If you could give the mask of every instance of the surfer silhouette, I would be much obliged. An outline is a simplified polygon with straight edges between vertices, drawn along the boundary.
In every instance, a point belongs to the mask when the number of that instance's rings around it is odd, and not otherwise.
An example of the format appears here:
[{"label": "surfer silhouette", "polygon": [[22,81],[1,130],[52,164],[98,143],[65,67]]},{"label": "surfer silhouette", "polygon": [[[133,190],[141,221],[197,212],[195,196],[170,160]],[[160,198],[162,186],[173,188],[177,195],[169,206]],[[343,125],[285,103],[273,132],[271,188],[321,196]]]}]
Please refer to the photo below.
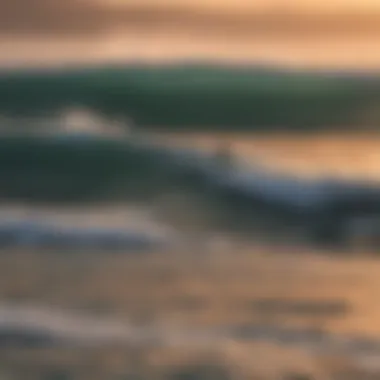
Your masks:
[{"label": "surfer silhouette", "polygon": [[233,163],[233,155],[232,151],[231,144],[230,142],[223,142],[218,148],[215,155],[218,163],[222,169],[230,169]]}]

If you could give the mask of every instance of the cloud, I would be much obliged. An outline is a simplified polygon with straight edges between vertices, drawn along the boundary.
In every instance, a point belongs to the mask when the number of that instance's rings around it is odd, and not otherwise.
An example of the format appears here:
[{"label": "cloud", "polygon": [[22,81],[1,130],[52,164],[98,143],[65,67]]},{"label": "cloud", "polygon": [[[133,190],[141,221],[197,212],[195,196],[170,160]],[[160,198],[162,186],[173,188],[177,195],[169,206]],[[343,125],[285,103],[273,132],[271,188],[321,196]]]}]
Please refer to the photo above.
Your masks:
[{"label": "cloud", "polygon": [[[288,32],[297,34],[309,31],[320,33],[334,33],[339,30],[347,33],[351,30],[380,31],[379,22],[380,14],[374,12],[361,15],[355,13],[336,15],[332,17],[316,13],[302,14],[296,9],[294,15],[291,7],[286,9],[274,7],[270,13],[253,11],[243,12],[225,12],[219,7],[207,9],[204,7],[188,6],[189,1],[181,2],[157,1],[146,1],[140,2],[124,0],[123,6],[112,6],[105,0],[0,0],[0,35],[33,35],[37,34],[42,35],[92,35],[120,27],[135,31],[140,30],[155,32],[161,30],[168,30],[175,33],[185,30],[194,32],[227,34],[237,36],[250,36],[260,33],[281,33]],[[200,5],[200,0],[195,3]],[[272,0],[272,5],[277,1]],[[263,0],[258,1],[263,4]]]},{"label": "cloud", "polygon": [[100,5],[87,3],[82,0],[13,0],[0,1],[0,33],[14,34],[57,33],[79,33],[94,32],[103,29],[106,25],[106,19],[103,9]]}]

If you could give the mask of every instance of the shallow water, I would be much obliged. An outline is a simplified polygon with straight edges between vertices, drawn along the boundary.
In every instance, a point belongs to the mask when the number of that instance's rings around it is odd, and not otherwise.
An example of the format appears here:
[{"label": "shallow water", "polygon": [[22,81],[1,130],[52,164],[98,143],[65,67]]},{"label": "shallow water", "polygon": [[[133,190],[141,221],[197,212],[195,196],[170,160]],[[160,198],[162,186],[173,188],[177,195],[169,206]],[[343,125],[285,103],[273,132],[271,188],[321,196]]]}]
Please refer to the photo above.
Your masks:
[{"label": "shallow water", "polygon": [[[46,289],[34,299],[29,297],[27,301],[1,302],[0,307],[0,346],[6,347],[10,340],[13,347],[80,347],[84,350],[95,347],[105,347],[115,345],[138,347],[175,347],[186,349],[222,348],[232,344],[254,343],[264,346],[269,343],[285,349],[297,349],[314,356],[347,357],[355,364],[377,371],[380,357],[380,331],[377,323],[379,310],[375,301],[378,278],[379,262],[372,258],[345,258],[323,257],[307,251],[292,254],[274,250],[266,252],[260,247],[249,247],[245,253],[234,251],[227,254],[192,259],[184,254],[133,261],[128,257],[105,259],[60,257],[59,262],[51,267],[52,259],[38,267],[47,257],[31,254],[24,266],[19,256],[12,262],[12,256],[4,252],[1,259],[2,267],[25,276],[27,288],[20,279],[15,284],[20,295],[38,286],[38,281],[44,281],[51,269],[54,280],[50,279],[51,292]],[[202,314],[202,308],[181,309],[180,303],[173,309],[169,301],[174,290],[180,298],[193,293],[197,289],[198,294],[210,297],[204,307],[213,311],[214,323],[191,320],[197,313]],[[150,321],[137,320],[120,311],[127,305],[139,308],[137,296],[144,300],[140,307],[153,307],[158,314]],[[170,273],[178,273],[184,280],[165,292],[163,283],[159,286],[155,274],[166,270]],[[115,311],[108,310],[106,315],[87,310],[83,305],[93,297],[112,302]],[[250,309],[250,317],[241,322],[238,314],[234,314],[240,302],[244,302],[245,308]],[[72,281],[63,281],[59,273],[72,273]],[[78,280],[75,266],[87,269]],[[4,288],[12,289],[10,281]],[[225,302],[225,309],[217,307]],[[39,272],[37,279],[32,279]]]},{"label": "shallow water", "polygon": [[[44,278],[26,267],[35,265],[43,267],[47,257],[34,261],[33,251],[24,265],[20,259],[6,251],[2,252],[3,260],[8,260],[9,283],[18,282],[10,298],[25,297],[27,301],[8,304],[5,295],[0,307],[0,344],[2,333],[6,345],[7,334],[19,333],[20,345],[25,344],[22,337],[26,333],[28,344],[62,345],[88,348],[95,345],[130,344],[137,346],[211,347],[227,345],[231,342],[244,343],[273,344],[279,347],[296,348],[313,356],[327,355],[348,357],[359,365],[375,368],[380,360],[380,332],[378,324],[379,307],[375,301],[378,287],[379,261],[375,258],[359,260],[346,252],[326,252],[326,256],[307,247],[276,244],[274,254],[255,256],[264,248],[255,242],[241,244],[227,239],[207,250],[201,243],[203,214],[195,215],[193,220],[186,215],[180,224],[168,226],[156,218],[150,207],[131,203],[101,204],[93,206],[32,206],[22,202],[3,203],[0,211],[1,221],[27,219],[79,228],[137,228],[159,234],[173,234],[180,239],[176,249],[165,253],[159,258],[146,259],[146,267],[134,269],[129,257],[124,257],[124,264],[114,261],[110,268],[100,265],[96,284],[84,276],[99,258],[89,256],[77,263],[68,255],[61,255],[56,264],[57,273],[49,274],[50,301],[44,299],[40,288],[38,296],[28,296],[29,285],[23,291],[23,277]],[[152,133],[149,138],[172,147],[190,147],[211,152],[227,141],[238,159],[271,171],[306,177],[330,176],[343,178],[379,180],[379,158],[380,137],[375,134],[351,134],[277,135],[165,134],[157,135]],[[146,296],[135,295],[130,302],[147,309],[164,309],[170,302],[160,304],[159,291],[165,287],[162,283],[154,283],[155,273],[160,273],[160,265],[186,267],[194,266],[195,270],[185,276],[179,269],[178,275],[190,287],[182,290],[175,281],[170,287],[169,293],[178,290],[179,298],[208,291],[209,297],[204,305],[218,316],[206,324],[190,322],[191,318],[197,319],[196,313],[190,309],[184,311],[176,304],[155,321],[142,326],[116,312],[109,319],[96,315],[84,315],[67,307],[75,299],[74,305],[100,302],[105,293],[121,310],[128,297],[117,298],[117,294],[129,294],[149,289]],[[245,309],[249,309],[249,316],[241,317],[233,300],[243,295],[250,297],[241,301]],[[181,204],[166,204],[172,207],[178,215],[196,211],[193,202],[187,209]],[[247,255],[249,263],[240,263],[236,256],[242,248]],[[145,279],[140,283],[128,285],[128,279],[145,274]],[[82,291],[74,289],[78,285],[87,288],[87,298],[76,298]],[[182,233],[194,220],[201,228],[191,229],[187,236]],[[79,271],[80,279],[77,284],[70,276]],[[199,320],[207,319],[207,311],[200,310]],[[61,308],[59,294],[64,294]],[[367,255],[362,249],[358,254]],[[328,258],[339,254],[340,258]]]}]

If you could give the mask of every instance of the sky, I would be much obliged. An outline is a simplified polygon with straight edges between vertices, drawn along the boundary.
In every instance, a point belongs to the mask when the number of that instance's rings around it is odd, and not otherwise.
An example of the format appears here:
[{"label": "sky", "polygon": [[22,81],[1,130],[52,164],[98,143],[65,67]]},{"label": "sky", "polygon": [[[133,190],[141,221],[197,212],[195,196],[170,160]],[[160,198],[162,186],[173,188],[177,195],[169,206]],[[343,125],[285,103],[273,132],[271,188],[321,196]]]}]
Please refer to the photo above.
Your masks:
[{"label": "sky", "polygon": [[[0,0],[0,45],[4,54],[0,58],[0,65],[29,64],[33,60],[39,65],[66,62],[110,60],[147,60],[154,61],[170,59],[213,59],[272,62],[285,61],[290,64],[337,66],[342,64],[380,67],[380,53],[377,48],[380,35],[380,0],[63,0]],[[263,17],[259,10],[274,10],[275,17]],[[355,17],[360,13],[365,13],[364,17]],[[348,13],[351,17],[338,17]],[[333,17],[323,17],[332,12]]]},{"label": "sky", "polygon": [[127,5],[136,4],[151,4],[155,6],[160,5],[166,6],[171,5],[176,6],[180,5],[188,7],[207,10],[232,11],[238,11],[255,10],[279,8],[290,8],[299,10],[316,11],[331,11],[338,12],[367,11],[380,10],[380,0],[87,0],[98,2],[105,5],[122,7]]},{"label": "sky", "polygon": [[[273,11],[275,15],[286,18],[287,14],[296,15],[306,29],[316,28],[321,32],[328,29],[323,15],[328,14],[339,17],[345,14],[351,14],[349,20],[330,17],[329,22],[333,24],[333,30],[338,24],[351,26],[380,29],[380,0],[63,0],[0,0],[0,37],[5,34],[11,35],[54,34],[65,34],[69,35],[102,33],[121,28],[136,28],[142,30],[152,28],[165,28],[170,23],[179,29],[190,28],[197,29],[207,27],[209,31],[213,28],[230,30],[245,29],[250,36],[258,24],[260,29],[277,28],[282,25],[277,18],[269,24],[266,19],[261,18],[261,12],[269,14]],[[313,24],[316,19],[316,15],[320,16],[318,25]],[[292,25],[294,19],[289,19],[285,24]],[[361,13],[365,13],[364,18],[355,17]]]}]

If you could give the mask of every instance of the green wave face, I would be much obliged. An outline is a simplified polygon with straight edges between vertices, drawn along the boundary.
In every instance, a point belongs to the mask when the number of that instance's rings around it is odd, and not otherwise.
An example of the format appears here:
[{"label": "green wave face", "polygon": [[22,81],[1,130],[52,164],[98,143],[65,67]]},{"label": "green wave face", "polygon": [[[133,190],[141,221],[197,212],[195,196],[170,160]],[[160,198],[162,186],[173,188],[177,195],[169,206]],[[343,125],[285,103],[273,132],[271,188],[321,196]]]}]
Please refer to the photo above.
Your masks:
[{"label": "green wave face", "polygon": [[10,136],[0,138],[0,196],[4,199],[21,199],[29,201],[96,201],[107,200],[112,201],[134,199],[148,200],[165,191],[173,191],[181,188],[193,191],[200,187],[201,174],[192,169],[191,160],[181,160],[182,155],[162,147],[134,143],[126,139],[117,140],[91,136],[83,138],[74,136],[39,137],[27,136]]}]

